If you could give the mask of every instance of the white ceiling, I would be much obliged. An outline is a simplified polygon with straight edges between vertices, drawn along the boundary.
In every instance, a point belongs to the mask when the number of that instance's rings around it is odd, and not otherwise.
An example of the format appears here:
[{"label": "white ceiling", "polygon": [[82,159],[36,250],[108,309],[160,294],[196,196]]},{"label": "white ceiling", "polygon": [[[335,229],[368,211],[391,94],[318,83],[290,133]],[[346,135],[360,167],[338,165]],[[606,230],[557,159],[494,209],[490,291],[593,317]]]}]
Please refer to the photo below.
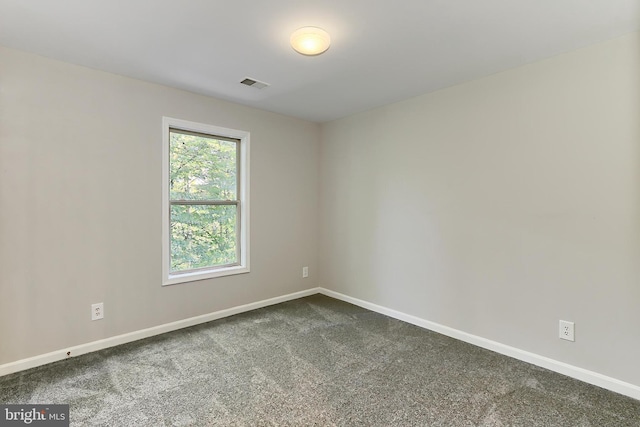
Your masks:
[{"label": "white ceiling", "polygon": [[[313,121],[322,122],[425,93],[619,36],[640,29],[640,0],[302,0],[57,0],[0,0],[0,44],[77,64],[167,85]],[[294,52],[288,44],[290,33],[301,26],[320,26],[331,34],[332,46],[324,55],[306,58]],[[270,87],[260,90],[238,84],[245,76],[270,83]]]}]

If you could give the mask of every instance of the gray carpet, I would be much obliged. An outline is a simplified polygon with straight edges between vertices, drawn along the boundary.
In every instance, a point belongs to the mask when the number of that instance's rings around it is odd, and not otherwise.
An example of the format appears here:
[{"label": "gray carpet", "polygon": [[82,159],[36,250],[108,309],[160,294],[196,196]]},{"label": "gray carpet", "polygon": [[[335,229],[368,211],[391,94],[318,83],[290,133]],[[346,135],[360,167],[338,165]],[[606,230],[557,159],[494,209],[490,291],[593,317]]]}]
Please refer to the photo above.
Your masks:
[{"label": "gray carpet", "polygon": [[492,352],[324,296],[316,295],[101,351],[0,378],[0,403],[70,403],[72,425],[144,426],[195,425],[252,426],[256,425],[479,426],[640,426],[640,402]]}]

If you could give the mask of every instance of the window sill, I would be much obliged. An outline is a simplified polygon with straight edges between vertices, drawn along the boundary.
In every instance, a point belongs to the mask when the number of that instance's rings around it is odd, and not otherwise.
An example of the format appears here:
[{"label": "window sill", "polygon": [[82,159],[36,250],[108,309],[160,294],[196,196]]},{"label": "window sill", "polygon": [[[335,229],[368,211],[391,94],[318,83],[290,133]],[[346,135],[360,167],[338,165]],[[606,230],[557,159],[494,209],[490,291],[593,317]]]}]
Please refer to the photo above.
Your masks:
[{"label": "window sill", "polygon": [[248,267],[244,266],[234,266],[230,267],[226,267],[208,270],[191,272],[171,274],[167,277],[164,278],[162,285],[165,286],[177,284],[214,278],[234,275],[246,273],[250,271]]}]

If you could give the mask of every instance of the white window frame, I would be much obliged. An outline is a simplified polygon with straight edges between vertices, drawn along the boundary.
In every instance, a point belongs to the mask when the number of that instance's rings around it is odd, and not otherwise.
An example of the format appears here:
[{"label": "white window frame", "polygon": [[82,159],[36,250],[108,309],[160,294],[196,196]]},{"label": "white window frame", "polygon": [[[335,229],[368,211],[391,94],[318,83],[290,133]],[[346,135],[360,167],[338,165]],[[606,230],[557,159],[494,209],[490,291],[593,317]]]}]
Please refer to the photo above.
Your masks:
[{"label": "white window frame", "polygon": [[[249,273],[249,227],[250,223],[249,194],[249,158],[250,132],[243,131],[167,117],[163,117],[162,174],[162,260],[162,286],[245,273]],[[240,141],[239,164],[239,178],[238,191],[240,210],[240,234],[239,238],[240,246],[239,265],[214,267],[185,272],[171,272],[170,265],[170,189],[169,185],[170,177],[170,129],[175,129],[200,133],[210,135],[236,139]]]}]

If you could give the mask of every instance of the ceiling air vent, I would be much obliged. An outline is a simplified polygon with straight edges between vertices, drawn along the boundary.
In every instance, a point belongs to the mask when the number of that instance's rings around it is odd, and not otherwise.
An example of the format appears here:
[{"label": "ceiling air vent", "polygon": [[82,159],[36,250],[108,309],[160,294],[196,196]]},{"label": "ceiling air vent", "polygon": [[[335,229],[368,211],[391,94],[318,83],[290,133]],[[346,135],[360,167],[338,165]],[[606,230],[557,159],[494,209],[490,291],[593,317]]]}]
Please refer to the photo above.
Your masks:
[{"label": "ceiling air vent", "polygon": [[240,83],[244,85],[259,89],[262,89],[267,87],[270,85],[267,83],[263,82],[253,79],[247,77],[243,80]]}]

